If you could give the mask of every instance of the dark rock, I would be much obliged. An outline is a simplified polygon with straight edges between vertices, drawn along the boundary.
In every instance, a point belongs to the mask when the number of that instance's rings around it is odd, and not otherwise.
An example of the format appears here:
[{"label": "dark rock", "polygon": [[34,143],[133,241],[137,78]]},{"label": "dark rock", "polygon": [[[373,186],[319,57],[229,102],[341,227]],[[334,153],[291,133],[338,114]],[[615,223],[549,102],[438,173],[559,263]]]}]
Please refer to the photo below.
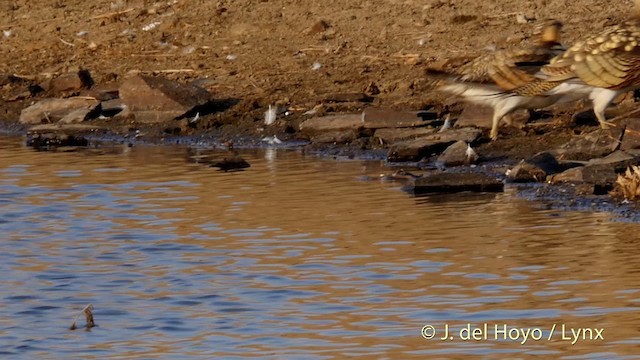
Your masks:
[{"label": "dark rock", "polygon": [[553,154],[545,151],[536,154],[531,158],[525,161],[526,162],[539,168],[547,174],[553,174],[566,169],[559,163]]},{"label": "dark rock", "polygon": [[53,93],[58,94],[72,92],[90,88],[94,83],[94,82],[88,70],[81,70],[79,71],[60,75],[54,78],[44,81],[39,85],[46,91],[50,91]]},{"label": "dark rock", "polygon": [[622,150],[636,149],[640,148],[640,118],[630,118],[624,120],[625,129],[620,146],[621,151]]},{"label": "dark rock", "polygon": [[26,124],[54,123],[63,120],[67,123],[72,122],[84,121],[99,111],[99,101],[92,98],[78,97],[62,99],[52,98],[44,99],[22,110],[19,121]]},{"label": "dark rock", "polygon": [[358,136],[357,132],[353,130],[337,130],[327,132],[319,133],[311,137],[310,140],[313,143],[328,143],[343,144],[350,143],[359,137]]},{"label": "dark rock", "polygon": [[125,80],[121,85],[119,89],[119,96],[134,116],[137,121],[151,123],[163,122],[175,119],[183,116],[197,107],[207,105],[212,99],[211,94],[206,90],[196,86],[183,84],[161,77],[154,77],[142,75],[138,75]]},{"label": "dark rock", "polygon": [[374,98],[363,93],[339,93],[337,94],[332,94],[324,98],[323,101],[324,102],[371,102]]},{"label": "dark rock", "polygon": [[514,182],[538,182],[545,181],[548,175],[563,171],[567,168],[561,165],[560,165],[554,156],[548,152],[542,152],[535,155],[531,158],[523,161],[507,172],[507,175],[510,180]]},{"label": "dark rock", "polygon": [[573,168],[570,169],[550,177],[550,182],[555,184],[560,183],[566,183],[577,184],[586,183],[604,186],[613,186],[616,180],[617,176],[613,166],[610,164],[605,164],[603,165],[591,165]]},{"label": "dark rock", "polygon": [[401,140],[414,139],[419,138],[425,135],[435,134],[436,129],[428,127],[419,127],[417,128],[383,128],[375,130],[373,137],[385,143],[393,143]]},{"label": "dark rock", "polygon": [[624,132],[622,128],[613,128],[611,129],[601,129],[585,134],[577,136],[573,138],[559,149],[554,152],[557,154],[558,159],[567,160],[575,160],[584,161],[605,156],[615,151],[619,146]]},{"label": "dark rock", "polygon": [[42,134],[31,135],[27,137],[27,145],[38,150],[48,150],[60,147],[84,147],[88,145],[88,140],[82,137],[77,137],[73,135],[50,133]]},{"label": "dark rock", "polygon": [[299,127],[302,133],[308,136],[313,136],[323,132],[330,132],[349,130],[354,131],[358,131],[363,128],[362,114],[340,114],[338,115],[332,115],[314,118],[302,122]]},{"label": "dark rock", "polygon": [[547,174],[544,170],[537,166],[527,162],[523,161],[508,171],[507,175],[510,180],[514,182],[541,182],[546,180]]},{"label": "dark rock", "polygon": [[453,173],[443,172],[439,173],[428,174],[415,180],[411,190],[416,194],[431,193],[450,193],[467,191],[480,192],[501,192],[505,189],[503,182],[491,176],[485,174],[472,172],[468,173]]},{"label": "dark rock", "polygon": [[629,166],[638,164],[638,158],[623,151],[618,150],[602,158],[592,159],[587,162],[585,166],[598,165],[609,165],[613,167],[614,171],[618,173],[626,170]]},{"label": "dark rock", "polygon": [[437,113],[424,111],[400,111],[372,108],[368,108],[363,111],[363,116],[364,128],[369,129],[392,128],[400,128],[415,127],[427,125],[431,122],[427,120],[437,120]]},{"label": "dark rock", "polygon": [[101,115],[108,117],[114,116],[123,111],[126,107],[126,106],[119,97],[111,100],[102,101],[101,106]]},{"label": "dark rock", "polygon": [[232,156],[226,157],[221,161],[215,163],[210,166],[216,167],[224,171],[228,171],[245,169],[250,167],[249,163],[237,154],[233,154]]},{"label": "dark rock", "polygon": [[83,96],[93,97],[101,101],[107,101],[117,99],[119,99],[119,85],[114,82],[113,83],[101,84],[96,85],[87,90],[83,90],[80,94]]},{"label": "dark rock", "polygon": [[330,26],[325,20],[321,20],[317,22],[306,31],[308,35],[312,35],[317,34],[323,32],[329,28]]},{"label": "dark rock", "polygon": [[[456,127],[467,127],[472,126],[482,128],[491,129],[492,125],[493,111],[491,107],[472,104],[467,104],[458,118],[455,124]],[[500,124],[507,124],[521,129],[529,119],[529,113],[526,111],[516,111],[511,115],[512,119],[512,123],[509,123],[503,119]]]},{"label": "dark rock", "polygon": [[78,124],[76,123],[68,124],[61,123],[47,124],[42,124],[36,125],[29,127],[28,135],[35,135],[39,133],[63,132],[67,133],[72,132],[89,132],[97,130],[105,130],[109,127],[104,126],[100,126],[93,124],[89,123]]},{"label": "dark rock", "polygon": [[462,129],[451,129],[444,132],[427,135],[418,139],[399,142],[393,145],[390,149],[388,155],[388,160],[393,162],[408,161],[417,161],[427,156],[439,153],[444,150],[449,146],[457,141],[463,141],[470,143],[478,139],[481,134],[481,130],[470,128]]},{"label": "dark rock", "polygon": [[468,151],[469,145],[464,141],[458,141],[446,148],[440,155],[437,160],[437,162],[447,167],[454,166],[474,164],[478,159],[477,155],[474,156],[469,154]]}]

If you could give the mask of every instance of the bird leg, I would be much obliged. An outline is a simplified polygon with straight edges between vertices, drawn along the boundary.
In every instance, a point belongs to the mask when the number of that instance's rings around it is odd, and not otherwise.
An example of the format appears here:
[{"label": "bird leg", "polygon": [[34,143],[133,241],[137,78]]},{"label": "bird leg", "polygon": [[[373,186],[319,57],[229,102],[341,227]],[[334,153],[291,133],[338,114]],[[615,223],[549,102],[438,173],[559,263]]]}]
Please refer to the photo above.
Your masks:
[{"label": "bird leg", "polygon": [[618,93],[614,91],[608,90],[603,90],[597,93],[589,95],[593,102],[593,107],[594,113],[602,129],[606,129],[611,126],[616,128],[616,125],[612,123],[606,121],[605,111],[609,104],[614,100]]},{"label": "bird leg", "polygon": [[500,120],[505,116],[501,112],[495,111],[492,120],[492,126],[491,130],[490,135],[491,140],[493,141],[497,140],[498,136],[498,129]]}]

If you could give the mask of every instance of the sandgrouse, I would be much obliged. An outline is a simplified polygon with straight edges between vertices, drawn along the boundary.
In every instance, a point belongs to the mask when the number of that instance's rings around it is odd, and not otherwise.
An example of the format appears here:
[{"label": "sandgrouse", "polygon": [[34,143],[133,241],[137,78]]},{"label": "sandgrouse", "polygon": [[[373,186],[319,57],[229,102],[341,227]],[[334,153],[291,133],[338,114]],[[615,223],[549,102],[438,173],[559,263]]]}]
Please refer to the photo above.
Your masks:
[{"label": "sandgrouse", "polygon": [[623,93],[640,88],[640,18],[608,27],[577,42],[564,53],[551,60],[549,64],[541,68],[534,81],[510,92],[516,97],[527,96],[562,96],[560,102],[572,101],[587,97],[592,101],[594,112],[602,128],[606,128],[611,124],[606,121],[605,110],[616,97]]},{"label": "sandgrouse", "polygon": [[497,139],[499,123],[502,119],[510,120],[510,114],[519,109],[530,109],[541,108],[554,104],[561,96],[546,95],[540,96],[521,95],[513,90],[520,90],[536,81],[535,74],[553,58],[562,53],[564,49],[560,43],[560,32],[562,25],[559,21],[552,20],[542,22],[537,32],[539,36],[535,44],[528,47],[508,49],[498,51],[477,57],[455,68],[443,69],[427,69],[427,78],[437,79],[437,85],[440,90],[460,96],[466,101],[493,107],[492,126],[490,134],[492,140]]}]

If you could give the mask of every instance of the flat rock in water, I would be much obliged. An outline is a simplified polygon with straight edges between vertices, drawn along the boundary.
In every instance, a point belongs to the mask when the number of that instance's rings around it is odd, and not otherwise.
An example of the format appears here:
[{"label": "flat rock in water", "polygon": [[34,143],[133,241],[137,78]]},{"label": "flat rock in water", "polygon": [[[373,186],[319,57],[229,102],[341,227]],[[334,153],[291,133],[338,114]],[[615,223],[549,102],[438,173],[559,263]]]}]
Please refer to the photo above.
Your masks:
[{"label": "flat rock in water", "polygon": [[591,165],[578,167],[569,169],[563,172],[550,177],[550,182],[555,184],[560,183],[582,184],[583,183],[594,184],[602,186],[612,186],[615,182],[617,178],[617,175],[614,168],[611,164],[605,164],[603,165]]},{"label": "flat rock in water", "polygon": [[458,141],[446,148],[440,155],[436,161],[447,167],[454,166],[474,164],[477,160],[477,156],[470,156],[467,154],[469,145],[464,141]]},{"label": "flat rock in water", "polygon": [[119,92],[119,96],[134,116],[137,121],[149,123],[156,123],[168,121],[182,116],[199,106],[203,106],[212,100],[211,94],[206,90],[197,86],[193,85],[182,84],[162,77],[154,77],[142,75],[136,75],[126,80],[120,85]]},{"label": "flat rock in water", "polygon": [[432,120],[437,120],[437,113],[425,111],[399,111],[386,109],[368,108],[363,111],[363,116],[364,128],[369,129],[392,128],[403,128],[425,126],[432,122]]},{"label": "flat rock in water", "polygon": [[480,129],[470,128],[465,128],[461,129],[451,129],[440,133],[436,133],[422,137],[418,139],[399,142],[393,145],[388,152],[388,160],[393,162],[410,161],[418,161],[425,157],[442,152],[449,146],[457,141],[463,141],[470,143],[474,141],[480,137],[481,133]]},{"label": "flat rock in water", "polygon": [[[465,127],[474,126],[474,127],[490,129],[492,126],[493,110],[491,107],[472,104],[467,104],[458,118],[455,124],[456,127]],[[510,125],[521,128],[525,125],[529,118],[529,113],[526,111],[517,111],[512,114],[513,121]],[[502,120],[500,125],[504,125],[506,121]]]},{"label": "flat rock in water", "polygon": [[309,136],[313,136],[319,133],[326,132],[343,131],[345,130],[358,131],[363,128],[362,114],[339,114],[337,115],[330,115],[308,119],[300,124],[300,131]]},{"label": "flat rock in water", "polygon": [[24,124],[30,124],[53,123],[57,122],[63,119],[67,122],[78,122],[86,120],[90,114],[99,112],[98,107],[100,103],[97,99],[82,97],[73,97],[64,99],[52,98],[44,99],[22,110],[19,121]]},{"label": "flat rock in water", "polygon": [[453,173],[443,172],[439,173],[428,174],[415,180],[411,190],[416,194],[433,193],[451,193],[467,191],[480,192],[501,192],[505,189],[502,181],[486,174],[473,172],[465,173]]},{"label": "flat rock in water", "polygon": [[607,155],[615,151],[619,146],[624,132],[622,128],[614,128],[610,129],[599,129],[593,132],[576,136],[568,142],[555,151],[558,159],[567,160],[587,161],[594,158],[599,158]]},{"label": "flat rock in water", "polygon": [[373,137],[385,143],[393,143],[399,141],[410,139],[414,139],[419,138],[425,135],[435,134],[436,129],[429,127],[419,127],[417,128],[383,128],[375,130]]}]

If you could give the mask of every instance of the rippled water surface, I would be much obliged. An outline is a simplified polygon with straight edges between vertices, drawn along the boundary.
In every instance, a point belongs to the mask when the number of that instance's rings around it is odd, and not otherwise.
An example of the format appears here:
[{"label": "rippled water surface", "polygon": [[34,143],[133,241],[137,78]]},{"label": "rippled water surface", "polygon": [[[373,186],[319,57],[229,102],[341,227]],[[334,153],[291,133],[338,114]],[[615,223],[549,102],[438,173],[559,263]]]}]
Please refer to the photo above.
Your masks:
[{"label": "rippled water surface", "polygon": [[[463,195],[414,198],[400,190],[401,184],[362,180],[362,176],[381,173],[380,163],[319,159],[291,151],[269,149],[241,154],[253,165],[248,171],[225,173],[193,161],[196,151],[184,148],[152,146],[69,153],[36,152],[23,147],[19,139],[0,139],[0,357],[34,359],[102,359],[157,358],[242,359],[246,358],[293,359],[530,358],[636,358],[640,351],[640,225],[613,221],[608,213],[557,212],[515,197],[512,190],[500,195]],[[82,308],[91,302],[98,327],[71,331],[68,327]],[[437,332],[432,340],[424,339],[420,330],[430,324]],[[587,329],[574,345],[570,329]],[[518,335],[518,329],[529,330],[537,340]],[[479,340],[466,339],[474,333]]]}]

